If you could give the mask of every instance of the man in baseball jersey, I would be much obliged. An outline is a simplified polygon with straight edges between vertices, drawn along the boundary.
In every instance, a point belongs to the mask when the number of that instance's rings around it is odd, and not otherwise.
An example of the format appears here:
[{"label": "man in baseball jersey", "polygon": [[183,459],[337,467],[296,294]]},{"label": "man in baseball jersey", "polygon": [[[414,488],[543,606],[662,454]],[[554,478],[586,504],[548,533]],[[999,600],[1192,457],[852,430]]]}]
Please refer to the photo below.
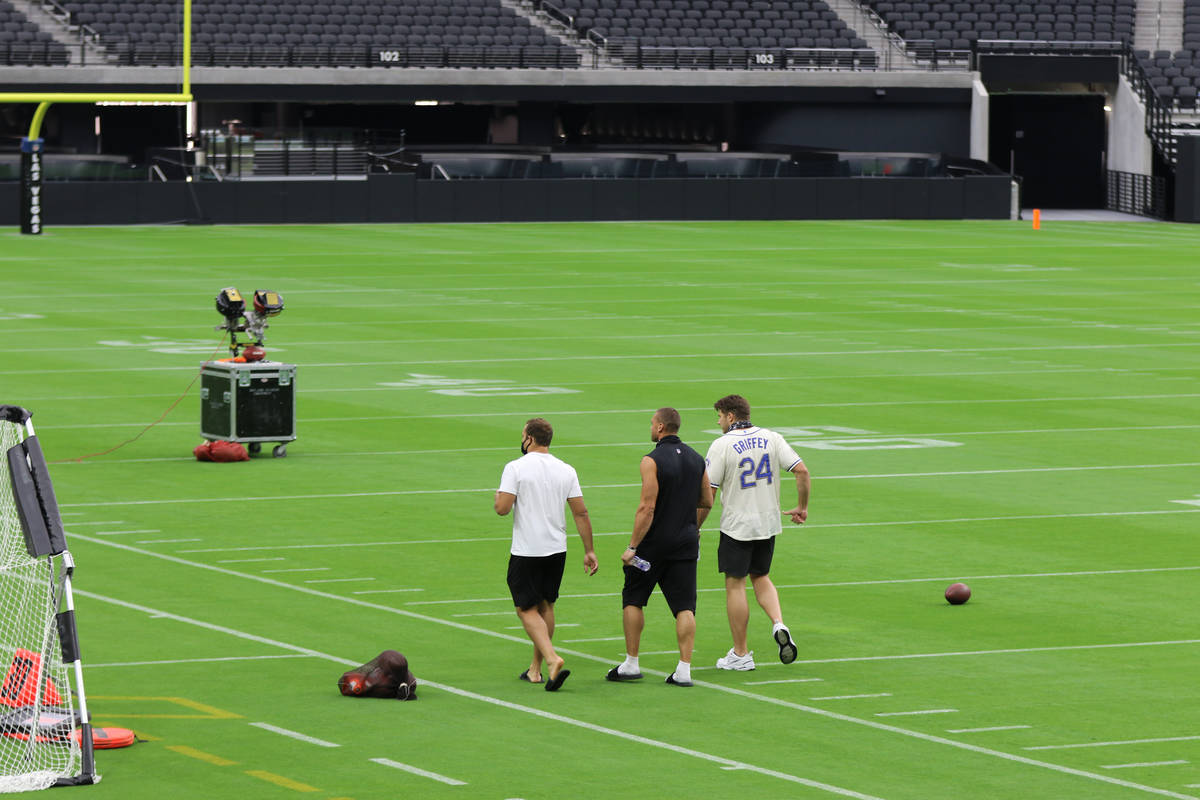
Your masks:
[{"label": "man in baseball jersey", "polygon": [[557,691],[570,674],[551,643],[555,625],[554,604],[557,600],[565,565],[567,545],[564,506],[569,506],[585,550],[583,562],[586,574],[594,575],[599,566],[593,547],[591,524],[575,469],[548,452],[554,430],[544,418],[533,418],[522,429],[521,457],[505,465],[493,508],[501,517],[513,511],[513,534],[507,581],[517,614],[534,647],[531,665],[519,678],[534,683],[542,683],[542,661],[550,669],[545,686],[546,691]]},{"label": "man in baseball jersey", "polygon": [[[741,395],[729,395],[713,403],[723,435],[711,444],[706,458],[709,479],[715,491],[719,489],[722,505],[717,567],[725,576],[727,613],[734,646],[715,665],[720,669],[745,671],[756,668],[747,640],[749,609],[744,585],[748,574],[758,603],[770,618],[781,661],[787,665],[797,658],[797,649],[783,620],[778,593],[769,576],[776,535],[782,532],[781,515],[786,513],[796,525],[805,523],[810,491],[810,475],[802,460],[780,434],[751,424],[749,403]],[[780,512],[780,479],[787,472],[794,474],[798,498],[796,507]]]}]

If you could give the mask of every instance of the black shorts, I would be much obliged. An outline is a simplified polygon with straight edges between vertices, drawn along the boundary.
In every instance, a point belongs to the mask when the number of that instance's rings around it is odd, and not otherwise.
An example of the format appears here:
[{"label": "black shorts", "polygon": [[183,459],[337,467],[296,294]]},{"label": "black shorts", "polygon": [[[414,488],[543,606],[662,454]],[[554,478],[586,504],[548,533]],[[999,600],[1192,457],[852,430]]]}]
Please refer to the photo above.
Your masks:
[{"label": "black shorts", "polygon": [[659,586],[672,614],[676,616],[683,611],[695,613],[697,596],[697,564],[694,559],[654,561],[647,573],[629,566],[624,567],[625,582],[622,593],[622,606],[635,606],[641,608],[646,605],[655,585]]},{"label": "black shorts", "polygon": [[515,606],[523,610],[537,606],[543,601],[552,604],[557,601],[566,560],[566,552],[540,557],[510,555],[507,577],[507,582]]},{"label": "black shorts", "polygon": [[775,543],[775,537],[751,541],[736,540],[722,532],[720,536],[718,551],[718,569],[728,577],[743,578],[748,575],[761,576],[769,574],[772,562]]}]

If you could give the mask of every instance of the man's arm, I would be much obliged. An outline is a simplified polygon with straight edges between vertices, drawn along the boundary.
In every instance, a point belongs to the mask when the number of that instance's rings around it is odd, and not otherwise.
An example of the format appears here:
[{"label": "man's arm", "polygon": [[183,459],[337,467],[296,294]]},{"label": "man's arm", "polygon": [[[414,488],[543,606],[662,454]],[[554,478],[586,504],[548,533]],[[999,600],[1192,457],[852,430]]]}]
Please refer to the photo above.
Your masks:
[{"label": "man's arm", "polygon": [[623,553],[621,557],[623,562],[628,565],[635,554],[634,550],[642,540],[647,532],[653,520],[658,491],[657,471],[656,464],[652,458],[646,456],[641,460],[640,467],[642,486],[639,504],[635,513],[635,519],[629,547]]},{"label": "man's arm", "polygon": [[798,462],[791,470],[795,476],[798,496],[798,502],[795,508],[782,512],[789,515],[795,524],[803,524],[806,520],[811,484],[810,474],[803,462]]},{"label": "man's arm", "polygon": [[714,504],[715,495],[709,479],[707,468],[701,476],[701,490],[697,508],[697,524],[698,528],[702,526]]},{"label": "man's arm", "polygon": [[495,496],[494,505],[494,509],[497,514],[501,516],[507,515],[512,510],[517,495],[502,491],[497,491]]},{"label": "man's arm", "polygon": [[584,563],[585,571],[590,575],[594,575],[598,568],[598,563],[593,546],[593,533],[587,509],[582,496],[568,498],[567,502],[572,512],[575,525],[585,549]]}]

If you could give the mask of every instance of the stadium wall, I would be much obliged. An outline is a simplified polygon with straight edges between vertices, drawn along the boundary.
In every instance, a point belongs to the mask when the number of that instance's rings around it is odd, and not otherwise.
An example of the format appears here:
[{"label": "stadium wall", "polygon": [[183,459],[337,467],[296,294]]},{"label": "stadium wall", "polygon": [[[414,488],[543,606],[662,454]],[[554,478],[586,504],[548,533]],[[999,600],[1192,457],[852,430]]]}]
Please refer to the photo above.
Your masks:
[{"label": "stadium wall", "polygon": [[[46,225],[153,224],[201,220],[222,224],[392,222],[448,222],[773,219],[1008,219],[1012,189],[1008,176],[976,176],[957,178],[847,178],[556,180],[505,180],[419,181],[409,175],[382,175],[360,180],[227,181],[222,183],[142,182],[57,182],[44,185]],[[15,223],[18,208],[16,184],[0,184],[0,215]]]}]

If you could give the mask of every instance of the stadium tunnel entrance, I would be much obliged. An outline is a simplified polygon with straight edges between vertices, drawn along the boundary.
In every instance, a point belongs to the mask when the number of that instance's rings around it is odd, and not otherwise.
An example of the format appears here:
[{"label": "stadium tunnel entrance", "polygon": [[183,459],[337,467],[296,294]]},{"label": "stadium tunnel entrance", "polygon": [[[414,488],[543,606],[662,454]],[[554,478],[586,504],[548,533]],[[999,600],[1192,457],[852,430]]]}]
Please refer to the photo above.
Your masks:
[{"label": "stadium tunnel entrance", "polygon": [[1099,94],[993,94],[990,101],[989,161],[1023,179],[1022,204],[1026,207],[1047,208],[1100,209],[1105,207],[1106,97]]}]

